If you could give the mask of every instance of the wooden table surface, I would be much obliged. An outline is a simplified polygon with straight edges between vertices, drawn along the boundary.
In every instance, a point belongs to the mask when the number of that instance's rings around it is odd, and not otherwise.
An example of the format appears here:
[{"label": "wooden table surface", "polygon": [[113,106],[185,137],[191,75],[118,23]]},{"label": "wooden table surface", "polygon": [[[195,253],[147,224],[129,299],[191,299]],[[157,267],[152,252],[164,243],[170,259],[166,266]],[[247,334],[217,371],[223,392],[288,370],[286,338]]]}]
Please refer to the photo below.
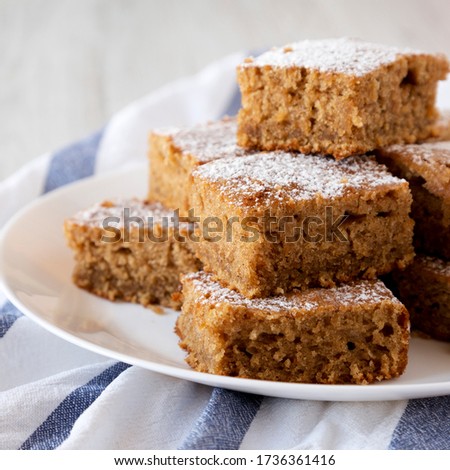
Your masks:
[{"label": "wooden table surface", "polygon": [[349,36],[400,46],[407,46],[450,54],[450,2],[445,0],[41,0],[0,0],[0,181],[29,160],[79,138],[101,127],[111,115],[129,102],[176,78],[195,72],[211,61],[232,52],[285,43],[306,38]]}]

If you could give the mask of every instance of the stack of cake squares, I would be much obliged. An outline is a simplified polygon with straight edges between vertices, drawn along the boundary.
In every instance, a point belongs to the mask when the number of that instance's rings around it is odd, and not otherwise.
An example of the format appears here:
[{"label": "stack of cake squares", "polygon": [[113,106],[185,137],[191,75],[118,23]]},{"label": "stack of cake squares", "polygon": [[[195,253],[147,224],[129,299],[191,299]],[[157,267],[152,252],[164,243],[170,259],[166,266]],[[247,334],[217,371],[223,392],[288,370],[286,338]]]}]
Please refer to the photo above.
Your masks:
[{"label": "stack of cake squares", "polygon": [[[69,243],[76,253],[75,284],[103,297],[150,304],[156,303],[182,309],[175,327],[190,366],[199,371],[237,377],[294,382],[366,384],[399,376],[407,365],[409,338],[409,312],[378,277],[392,272],[400,297],[416,319],[416,326],[428,332],[450,333],[448,305],[435,309],[413,285],[428,283],[432,274],[441,281],[435,292],[439,303],[450,300],[450,270],[445,261],[423,256],[414,259],[414,246],[423,252],[449,259],[450,189],[450,145],[441,141],[449,138],[450,118],[438,117],[435,105],[437,83],[446,77],[449,66],[446,57],[367,43],[350,39],[299,42],[246,60],[236,69],[243,102],[238,116],[182,129],[152,130],[150,137],[150,179],[148,200],[106,201],[65,221],[65,230]],[[105,247],[103,219],[129,208],[128,216],[145,221],[129,226],[121,219],[115,233],[117,240]],[[427,328],[446,321],[446,326]]]}]

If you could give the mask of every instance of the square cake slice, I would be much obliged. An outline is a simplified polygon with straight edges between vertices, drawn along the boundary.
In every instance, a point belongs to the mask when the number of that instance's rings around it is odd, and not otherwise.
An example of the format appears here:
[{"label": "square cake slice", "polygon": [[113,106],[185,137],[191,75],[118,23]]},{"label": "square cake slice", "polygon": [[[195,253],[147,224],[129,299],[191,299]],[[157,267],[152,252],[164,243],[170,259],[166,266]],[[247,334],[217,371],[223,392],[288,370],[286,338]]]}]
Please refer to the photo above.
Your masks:
[{"label": "square cake slice", "polygon": [[216,160],[200,166],[193,172],[192,205],[199,222],[199,242],[192,244],[206,271],[214,273],[221,282],[249,297],[264,297],[287,292],[293,288],[326,287],[363,278],[372,279],[397,267],[402,268],[413,258],[412,234],[414,222],[409,218],[411,195],[407,182],[392,175],[372,157],[350,157],[339,162],[330,157],[273,152]]},{"label": "square cake slice", "polygon": [[362,154],[377,148],[396,143],[411,143],[429,137],[433,123],[436,119],[435,99],[438,80],[444,80],[450,66],[444,55],[435,55],[369,43],[354,39],[343,38],[300,42],[269,51],[254,59],[250,58],[238,67],[238,80],[242,95],[242,107],[238,116],[238,142],[241,146],[263,150],[293,150],[308,153],[330,154],[339,159],[351,155]]},{"label": "square cake slice", "polygon": [[181,313],[176,324],[176,331],[181,339],[180,346],[186,350],[188,364],[198,371],[221,375],[277,381],[331,384],[366,384],[399,376],[406,368],[409,339],[409,319],[407,310],[380,281],[364,281],[329,289],[313,289],[284,296],[249,300],[238,293],[223,287],[203,271],[182,277],[182,293],[184,300]]},{"label": "square cake slice", "polygon": [[443,141],[411,145],[394,145],[378,151],[378,159],[386,165],[396,175],[408,180],[413,195],[412,216],[415,221],[414,237],[416,247],[426,253],[450,260],[450,141]]},{"label": "square cake slice", "polygon": [[178,291],[180,274],[200,270],[201,264],[191,251],[188,234],[193,230],[188,224],[177,223],[173,212],[158,203],[149,203],[136,199],[107,201],[97,204],[65,221],[64,230],[68,244],[75,252],[75,267],[73,273],[73,280],[76,285],[92,293],[110,300],[122,300],[141,304],[146,307],[155,304],[176,308],[180,307],[180,300],[171,295]]},{"label": "square cake slice", "polygon": [[236,145],[236,120],[232,118],[226,118],[219,121],[183,128],[154,129],[151,133],[149,139],[149,150],[150,176],[148,197],[150,201],[160,201],[167,207],[179,210],[181,215],[186,216],[190,208],[189,201],[189,195],[191,188],[191,175],[194,169],[207,162],[226,156],[239,155],[245,152]]},{"label": "square cake slice", "polygon": [[417,256],[412,264],[404,272],[395,272],[393,277],[399,297],[408,309],[411,319],[411,326],[423,332],[436,339],[450,341],[450,262],[427,256]]}]

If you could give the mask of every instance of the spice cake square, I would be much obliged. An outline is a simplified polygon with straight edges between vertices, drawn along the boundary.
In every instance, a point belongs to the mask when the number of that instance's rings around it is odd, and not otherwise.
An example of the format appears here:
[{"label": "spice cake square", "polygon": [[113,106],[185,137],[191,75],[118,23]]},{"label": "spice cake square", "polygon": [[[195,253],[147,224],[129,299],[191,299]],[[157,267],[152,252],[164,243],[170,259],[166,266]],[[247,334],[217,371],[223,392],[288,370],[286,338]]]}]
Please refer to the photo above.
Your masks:
[{"label": "spice cake square", "polygon": [[426,253],[450,260],[450,141],[444,141],[410,145],[395,145],[377,151],[379,160],[385,164],[395,175],[408,180],[413,195],[412,216],[415,221],[414,237],[416,247]]},{"label": "spice cake square", "polygon": [[432,126],[437,116],[435,105],[437,81],[445,79],[449,66],[446,56],[428,54],[407,49],[403,50],[353,39],[352,38],[303,41],[269,51],[256,58],[250,58],[238,67],[237,74],[242,96],[242,107],[238,116],[238,143],[243,147],[264,150],[292,150],[308,153],[330,154],[339,159],[351,155],[361,154],[390,144],[416,142],[430,136]]},{"label": "spice cake square", "polygon": [[372,157],[353,157],[340,161],[328,157],[277,152],[255,154],[217,160],[202,165],[193,172],[191,203],[198,221],[199,240],[193,246],[206,271],[214,273],[221,282],[249,297],[263,297],[287,292],[292,289],[313,286],[329,287],[337,283],[363,278],[372,279],[397,267],[402,269],[413,257],[412,237],[413,221],[409,218],[411,195],[407,182],[392,175]]},{"label": "spice cake square", "polygon": [[180,299],[172,298],[172,294],[178,291],[180,274],[200,270],[201,264],[192,253],[188,236],[193,228],[187,224],[177,223],[173,212],[158,203],[149,203],[136,199],[107,201],[97,204],[65,221],[64,230],[68,245],[74,250],[76,263],[73,274],[73,280],[76,285],[92,293],[110,300],[122,300],[141,304],[145,306],[156,304],[174,308],[180,308]]},{"label": "spice cake square", "polygon": [[189,201],[189,195],[191,188],[191,175],[194,169],[207,162],[228,156],[244,154],[244,150],[238,147],[236,141],[236,119],[226,118],[222,120],[185,128],[178,128],[156,129],[151,132],[149,140],[150,181],[148,198],[152,201],[159,201],[169,208],[179,209],[183,216],[187,215],[190,208]]},{"label": "spice cake square", "polygon": [[399,297],[408,309],[411,317],[411,327],[418,329],[436,339],[450,341],[450,262],[427,256],[417,256],[412,264],[404,272],[395,272],[393,278],[395,282]]},{"label": "spice cake square", "polygon": [[350,383],[357,384],[366,384],[399,376],[406,368],[409,337],[409,322],[407,310],[380,281],[364,281],[329,289],[314,289],[294,292],[287,296],[250,300],[238,293],[223,287],[204,271],[182,276],[182,293],[184,300],[181,313],[176,323],[176,331],[180,338],[180,346],[186,350],[188,364],[198,371],[221,375],[277,381],[334,384]]}]

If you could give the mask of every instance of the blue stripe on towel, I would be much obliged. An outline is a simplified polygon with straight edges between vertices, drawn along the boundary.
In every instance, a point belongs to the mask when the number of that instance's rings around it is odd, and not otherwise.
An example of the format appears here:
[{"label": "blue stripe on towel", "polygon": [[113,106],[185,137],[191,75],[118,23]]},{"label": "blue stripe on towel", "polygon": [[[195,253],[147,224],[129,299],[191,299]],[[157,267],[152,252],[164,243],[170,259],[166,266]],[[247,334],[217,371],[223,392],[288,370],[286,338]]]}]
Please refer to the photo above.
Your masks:
[{"label": "blue stripe on towel", "polygon": [[51,160],[49,170],[44,188],[44,193],[48,192],[67,184],[94,174],[97,151],[104,131],[100,131],[92,135],[55,153]]},{"label": "blue stripe on towel", "polygon": [[450,396],[442,396],[423,399],[418,399],[410,400],[393,434],[389,449],[420,450],[446,450],[450,449]]},{"label": "blue stripe on towel", "polygon": [[260,407],[263,397],[219,388],[215,388],[207,405],[189,434],[180,447],[181,450],[228,450],[238,449],[243,439]]},{"label": "blue stripe on towel", "polygon": [[[20,449],[53,449],[60,445],[69,435],[75,422],[81,415],[100,395],[109,384],[130,366],[123,363],[116,363],[84,385],[78,388],[68,395],[48,417],[22,445]],[[51,159],[43,193],[46,193],[70,183],[94,174],[96,158],[103,131],[100,131],[55,153]]]},{"label": "blue stripe on towel", "polygon": [[84,385],[76,389],[65,398],[59,405],[36,430],[22,445],[19,449],[23,450],[54,449],[63,443],[70,433],[76,421],[87,408],[98,398],[108,385],[130,366],[123,363],[116,363],[88,382]]},{"label": "blue stripe on towel", "polygon": [[0,311],[0,339],[4,336],[14,323],[22,314],[11,302],[7,301],[1,306]]}]

